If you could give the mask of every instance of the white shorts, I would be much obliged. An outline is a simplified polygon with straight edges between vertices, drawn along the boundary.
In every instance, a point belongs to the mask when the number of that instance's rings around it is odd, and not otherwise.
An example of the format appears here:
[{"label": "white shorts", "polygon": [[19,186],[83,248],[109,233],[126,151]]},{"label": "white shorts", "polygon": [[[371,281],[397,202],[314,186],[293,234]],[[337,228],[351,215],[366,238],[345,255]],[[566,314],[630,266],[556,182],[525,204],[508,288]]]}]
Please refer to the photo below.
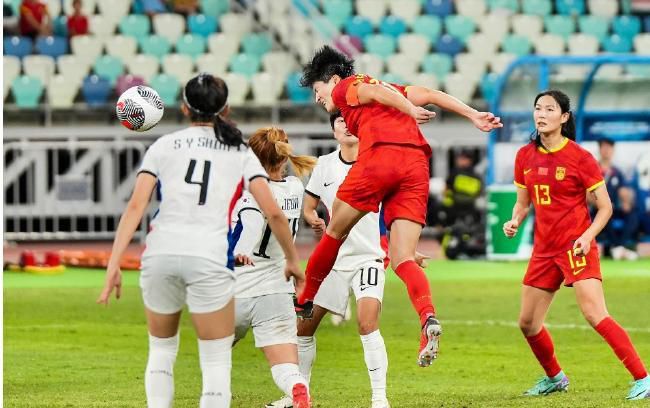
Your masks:
[{"label": "white shorts", "polygon": [[273,294],[247,298],[235,298],[235,342],[244,338],[249,328],[252,327],[256,347],[260,348],[280,344],[297,344],[297,326],[292,294],[285,293],[281,294]]},{"label": "white shorts", "polygon": [[318,305],[328,310],[333,313],[343,316],[346,310],[349,297],[350,289],[352,289],[357,300],[366,297],[378,299],[380,303],[382,302],[385,283],[385,273],[383,262],[378,262],[374,261],[366,264],[360,268],[350,271],[344,271],[333,269],[322,283],[314,299],[314,304]]},{"label": "white shorts", "polygon": [[179,312],[186,302],[190,313],[207,313],[221,310],[234,296],[235,277],[232,270],[209,259],[195,256],[169,255],[152,255],[143,259],[140,277],[140,285],[145,306],[153,312],[163,314],[171,314]]}]

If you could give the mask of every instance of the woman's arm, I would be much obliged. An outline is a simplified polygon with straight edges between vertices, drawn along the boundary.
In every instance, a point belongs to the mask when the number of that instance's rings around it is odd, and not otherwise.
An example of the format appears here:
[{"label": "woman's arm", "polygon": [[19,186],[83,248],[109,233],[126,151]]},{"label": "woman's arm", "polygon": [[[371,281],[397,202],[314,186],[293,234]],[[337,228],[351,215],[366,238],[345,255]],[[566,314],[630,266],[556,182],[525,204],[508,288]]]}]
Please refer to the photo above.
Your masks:
[{"label": "woman's arm", "polygon": [[[234,250],[234,252],[238,257],[241,256],[246,257],[245,259],[249,261],[251,256],[258,241],[261,232],[264,227],[264,217],[260,211],[255,208],[243,208],[239,214],[239,220],[242,224],[242,229],[241,234]],[[250,263],[240,261],[245,258],[240,258],[238,261],[242,264],[248,264]]]},{"label": "woman's arm", "polygon": [[320,200],[313,196],[309,194],[305,194],[303,201],[303,215],[306,221],[311,227],[317,237],[317,238],[321,238],[326,228],[325,221],[319,217],[316,210]]},{"label": "woman's arm", "polygon": [[588,193],[591,197],[591,201],[596,204],[597,212],[591,225],[575,242],[573,248],[574,256],[585,256],[589,251],[591,246],[591,242],[602,230],[607,224],[613,212],[611,202],[605,184]]},{"label": "woman's arm", "polygon": [[515,236],[521,223],[524,221],[528,214],[531,201],[527,190],[523,188],[517,187],[517,200],[513,208],[511,220],[506,222],[503,227],[504,233],[509,239]]},{"label": "woman's arm", "polygon": [[356,84],[358,100],[360,104],[365,104],[375,102],[392,107],[412,117],[419,123],[425,123],[434,118],[436,114],[412,103],[398,91],[389,89],[388,87],[380,84],[372,84],[362,83],[357,85]]}]

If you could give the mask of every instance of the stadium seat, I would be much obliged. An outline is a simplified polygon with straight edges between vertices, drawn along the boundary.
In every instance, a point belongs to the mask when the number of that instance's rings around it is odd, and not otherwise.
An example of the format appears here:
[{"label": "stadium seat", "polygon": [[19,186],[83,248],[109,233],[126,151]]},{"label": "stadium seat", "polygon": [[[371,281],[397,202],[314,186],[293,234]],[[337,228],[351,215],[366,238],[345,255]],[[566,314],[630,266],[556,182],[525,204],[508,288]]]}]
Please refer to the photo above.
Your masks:
[{"label": "stadium seat", "polygon": [[100,107],[106,104],[111,91],[111,85],[107,79],[94,75],[90,75],[84,79],[81,87],[81,91],[85,101],[90,107]]},{"label": "stadium seat", "polygon": [[150,24],[149,18],[145,15],[141,15],[131,14],[132,15],[125,16],[121,19],[119,25],[118,25],[120,33],[127,36],[135,37],[136,39],[140,39],[145,37],[149,35],[151,29]]},{"label": "stadium seat", "polygon": [[63,75],[56,75],[51,80],[47,86],[47,99],[50,107],[55,108],[64,109],[73,107],[74,100],[79,90],[79,82],[76,80],[71,80]]},{"label": "stadium seat", "polygon": [[281,78],[283,83],[289,74],[297,68],[293,57],[290,53],[281,51],[277,51],[273,52],[269,52],[262,57],[262,64],[264,71],[269,73],[273,78]]},{"label": "stadium seat", "polygon": [[251,81],[253,100],[256,103],[263,106],[272,106],[277,102],[282,91],[282,87],[277,87],[277,82],[273,76],[268,73],[263,72],[254,75]]},{"label": "stadium seat", "polygon": [[61,0],[43,0],[42,3],[43,3],[47,6],[47,10],[50,17],[53,18],[61,15],[62,9],[62,4]]},{"label": "stadium seat", "polygon": [[260,58],[272,49],[273,43],[272,38],[268,34],[262,33],[247,33],[243,38],[241,42],[242,44],[243,52],[248,54],[255,55]]},{"label": "stadium seat", "polygon": [[450,73],[446,78],[444,83],[445,91],[446,92],[454,96],[462,101],[467,103],[471,102],[473,96],[476,90],[477,82],[469,80],[459,73]]},{"label": "stadium seat", "polygon": [[382,34],[391,36],[395,38],[399,38],[400,36],[406,32],[407,28],[406,23],[398,17],[392,16],[385,16],[381,21],[379,27],[380,33]]},{"label": "stadium seat", "polygon": [[408,24],[412,24],[419,15],[422,7],[421,0],[389,0],[388,4],[389,8],[390,14],[403,20]]},{"label": "stadium seat", "polygon": [[52,57],[45,55],[28,55],[23,58],[22,62],[24,75],[34,78],[36,78],[40,80],[42,84],[47,85],[52,77],[54,76],[55,70],[55,62]]},{"label": "stadium seat", "polygon": [[488,0],[488,7],[491,13],[497,10],[504,11],[511,14],[515,14],[519,12],[519,4],[517,0]]},{"label": "stadium seat", "polygon": [[586,9],[584,0],[556,0],[556,10],[559,14],[571,16],[569,15],[581,15],[585,13]]},{"label": "stadium seat", "polygon": [[200,0],[201,9],[204,14],[213,16],[218,17],[226,13],[230,10],[230,0]]},{"label": "stadium seat", "polygon": [[188,28],[190,33],[200,35],[207,38],[212,34],[216,32],[218,28],[218,23],[215,17],[210,15],[199,14],[195,14],[188,17]]},{"label": "stadium seat", "polygon": [[517,57],[516,55],[507,53],[499,53],[494,56],[489,62],[491,72],[499,74],[503,73],[506,69]]},{"label": "stadium seat", "polygon": [[121,35],[117,35],[108,39],[106,43],[106,54],[120,59],[121,61],[125,61],[130,58],[131,58],[136,54],[138,46],[136,39],[133,37]]},{"label": "stadium seat", "polygon": [[351,0],[330,0],[323,2],[324,13],[328,20],[338,29],[340,29],[350,17],[353,13],[353,6]]},{"label": "stadium seat", "polygon": [[225,75],[228,69],[229,60],[219,55],[211,54],[203,54],[197,58],[196,62],[197,70],[200,72],[205,72],[222,77]]},{"label": "stadium seat", "polygon": [[312,92],[309,88],[303,87],[300,84],[301,72],[295,72],[290,75],[287,80],[286,85],[287,94],[291,102],[297,104],[310,104],[313,99]]},{"label": "stadium seat", "polygon": [[345,34],[346,35],[341,35],[334,37],[333,41],[335,48],[342,49],[345,53],[351,54],[347,51],[350,47],[356,51],[354,54],[364,51],[363,43],[362,39],[358,37]]},{"label": "stadium seat", "polygon": [[260,66],[261,65],[260,58],[254,55],[241,53],[232,57],[230,61],[230,70],[232,73],[239,74],[245,76],[249,79],[253,77],[253,75],[259,72]]},{"label": "stadium seat", "polygon": [[318,9],[319,5],[319,0],[291,0],[294,7],[302,16],[307,17],[310,15],[312,9]]},{"label": "stadium seat", "polygon": [[63,37],[66,38],[69,36],[67,24],[67,16],[58,16],[53,18],[52,27],[52,32],[53,36]]},{"label": "stadium seat", "polygon": [[448,54],[453,56],[463,51],[464,47],[463,43],[458,39],[448,34],[445,34],[439,38],[435,45],[437,52]]},{"label": "stadium seat", "polygon": [[594,36],[580,33],[581,34],[574,34],[569,38],[568,42],[568,46],[569,54],[575,56],[589,56],[597,54],[600,47],[598,39]]},{"label": "stadium seat", "polygon": [[175,106],[178,100],[179,92],[181,88],[181,84],[177,78],[171,75],[165,74],[160,74],[153,77],[148,85],[158,92],[163,102],[167,106]]},{"label": "stadium seat", "polygon": [[29,37],[9,36],[5,36],[3,39],[3,47],[5,55],[15,56],[21,58],[32,53],[33,45],[32,41]]},{"label": "stadium seat", "polygon": [[21,70],[21,66],[20,59],[15,56],[3,55],[3,100],[6,98],[13,82],[20,74]]},{"label": "stadium seat", "polygon": [[366,37],[364,41],[364,47],[367,52],[377,55],[383,59],[387,58],[395,52],[396,46],[396,41],[394,37],[389,36],[381,34],[374,34]]},{"label": "stadium seat", "polygon": [[[47,55],[53,58],[57,58],[67,53],[68,51],[68,42],[66,38],[60,37],[49,36],[47,37],[39,37],[36,41],[35,48],[36,52],[40,54]],[[75,38],[80,37],[76,36]]]},{"label": "stadium seat", "polygon": [[614,17],[618,14],[619,2],[610,0],[588,0],[589,11],[592,15],[597,16],[608,18]]},{"label": "stadium seat", "polygon": [[367,53],[363,53],[355,57],[355,71],[362,74],[366,74],[374,78],[378,78],[382,76],[384,72],[384,60],[376,55]]},{"label": "stadium seat", "polygon": [[89,35],[79,35],[71,38],[70,41],[71,53],[79,56],[90,59],[92,61],[96,60],[103,52],[103,45],[101,40],[93,36]]},{"label": "stadium seat", "polygon": [[240,106],[244,104],[250,88],[249,76],[243,75],[236,73],[232,72],[225,75],[223,79],[226,83],[228,87],[229,92],[228,101],[229,105],[234,106]]},{"label": "stadium seat", "polygon": [[380,79],[382,81],[388,83],[399,84],[403,84],[407,81],[402,76],[398,75],[388,72],[383,75]]},{"label": "stadium seat", "polygon": [[486,14],[487,10],[487,6],[485,0],[456,0],[455,5],[457,13],[470,18],[474,21],[478,21]]},{"label": "stadium seat", "polygon": [[105,43],[108,39],[114,35],[117,23],[116,21],[107,18],[100,14],[96,14],[89,17],[89,30],[91,34],[100,39]]},{"label": "stadium seat", "polygon": [[98,58],[94,65],[93,70],[96,75],[100,76],[109,80],[111,86],[114,86],[118,78],[123,74],[125,70],[122,61],[114,57],[107,55],[103,55]]},{"label": "stadium seat", "polygon": [[363,39],[368,35],[373,34],[374,30],[372,22],[368,18],[361,16],[354,16],[348,20],[345,24],[345,31],[347,34],[355,36]]},{"label": "stadium seat", "polygon": [[632,40],[626,37],[621,36],[617,34],[613,34],[605,39],[603,46],[605,52],[614,53],[628,53],[632,51],[633,45]]},{"label": "stadium seat", "polygon": [[154,76],[158,73],[159,67],[159,59],[155,57],[149,55],[139,54],[133,58],[125,61],[128,71],[131,75],[138,76],[142,78],[147,82]]},{"label": "stadium seat", "polygon": [[206,41],[204,37],[198,35],[190,34],[185,34],[180,38],[176,44],[176,49],[177,53],[182,54],[188,55],[194,59],[194,60],[205,52],[206,46]]},{"label": "stadium seat", "polygon": [[481,79],[486,70],[487,65],[487,61],[477,55],[466,53],[460,53],[455,56],[455,61],[456,71],[464,76],[470,81],[477,82]]},{"label": "stadium seat", "polygon": [[636,36],[634,40],[634,47],[636,54],[643,55],[650,55],[650,33],[643,33]]},{"label": "stadium seat", "polygon": [[522,9],[524,14],[534,15],[541,16],[546,16],[551,14],[552,9],[552,5],[551,0],[523,0]]},{"label": "stadium seat", "polygon": [[171,45],[166,37],[165,37],[156,34],[140,39],[140,47],[143,54],[154,56],[160,60],[166,55],[170,53]]},{"label": "stadium seat", "polygon": [[509,16],[497,13],[492,13],[483,17],[479,22],[480,29],[481,33],[489,37],[492,41],[500,43],[503,40],[510,29],[511,24],[511,20]]},{"label": "stadium seat", "polygon": [[227,61],[234,55],[238,52],[240,45],[240,41],[238,36],[236,35],[221,33],[217,34],[214,34],[208,37],[208,48],[210,53],[216,54],[223,57]]},{"label": "stadium seat", "polygon": [[126,16],[128,15],[131,7],[131,0],[98,0],[97,4],[99,9],[99,13],[109,20],[111,20],[117,24]]},{"label": "stadium seat", "polygon": [[402,78],[409,78],[414,76],[419,70],[419,62],[407,55],[399,53],[396,53],[387,58],[387,63],[388,73],[396,75]]},{"label": "stadium seat", "polygon": [[530,41],[527,37],[519,35],[512,34],[507,36],[504,40],[502,44],[502,48],[505,53],[513,54],[517,56],[522,56],[530,54],[532,46]]},{"label": "stadium seat", "polygon": [[422,35],[428,38],[432,43],[437,41],[441,35],[442,27],[442,23],[440,18],[436,16],[423,15],[416,18],[413,24],[412,28],[414,33]]},{"label": "stadium seat", "polygon": [[473,34],[476,28],[475,22],[470,18],[465,16],[459,15],[452,15],[447,17],[446,16],[444,23],[447,34],[448,34],[458,39],[462,42],[465,43],[469,37]]},{"label": "stadium seat", "polygon": [[[83,0],[82,5],[82,13],[87,16],[95,14],[96,4],[96,0]],[[73,5],[73,0],[63,0],[63,10],[66,15],[72,15],[74,10]]]},{"label": "stadium seat", "polygon": [[252,31],[252,22],[251,17],[247,14],[227,13],[222,15],[219,21],[223,33],[232,34],[237,36],[240,40],[243,36],[245,34]]},{"label": "stadium seat", "polygon": [[534,45],[535,49],[535,53],[540,55],[555,56],[559,56],[564,54],[565,44],[564,39],[557,35],[545,33],[533,40]]},{"label": "stadium seat", "polygon": [[492,101],[495,95],[496,91],[496,84],[500,75],[493,73],[487,73],[481,78],[480,85],[480,90],[483,98],[488,102]]},{"label": "stadium seat", "polygon": [[120,95],[127,90],[135,86],[146,85],[144,78],[136,75],[127,74],[122,76],[118,78],[117,83],[115,89],[115,94]]},{"label": "stadium seat", "polygon": [[566,41],[575,31],[575,20],[571,16],[561,15],[555,15],[551,16],[548,16],[544,19],[546,30],[549,33],[557,35],[561,37]]},{"label": "stadium seat", "polygon": [[162,58],[162,71],[166,74],[175,77],[180,83],[184,84],[193,77],[194,71],[194,62],[190,56],[179,54],[169,54]]},{"label": "stadium seat", "polygon": [[424,0],[424,9],[427,14],[434,15],[441,17],[446,17],[454,13],[453,4],[453,0]]},{"label": "stadium seat", "polygon": [[646,32],[650,32],[650,16],[645,16],[643,20],[643,31]]},{"label": "stadium seat", "polygon": [[417,86],[422,86],[431,89],[435,90],[440,89],[440,83],[438,79],[434,74],[426,73],[419,73],[411,78],[409,78],[410,84]]},{"label": "stadium seat", "polygon": [[385,1],[369,0],[356,0],[356,7],[357,15],[364,17],[371,21],[373,25],[378,25],[383,17],[386,15],[387,9],[387,4]]},{"label": "stadium seat", "polygon": [[429,55],[425,57],[422,63],[422,72],[427,73],[435,74],[439,82],[444,82],[447,75],[452,71],[453,67],[453,60],[449,55],[445,54],[439,54],[435,53]]},{"label": "stadium seat", "polygon": [[590,15],[580,16],[578,21],[578,25],[581,33],[591,35],[597,38],[599,42],[603,43],[608,34],[609,30],[609,19],[601,16]]},{"label": "stadium seat", "polygon": [[157,14],[153,16],[153,27],[156,34],[165,38],[172,44],[176,43],[185,31],[185,19],[181,14],[167,13]]},{"label": "stadium seat", "polygon": [[624,67],[619,64],[603,64],[599,69],[595,76],[596,80],[601,80],[620,81],[623,76]]},{"label": "stadium seat", "polygon": [[500,41],[495,40],[491,38],[487,35],[483,33],[477,33],[469,38],[467,44],[467,48],[470,53],[479,55],[480,54],[486,56],[486,60],[494,54],[496,53],[500,45]]},{"label": "stadium seat", "polygon": [[635,16],[624,15],[622,16],[618,16],[613,19],[612,24],[613,32],[623,37],[633,40],[634,37],[641,32],[641,22],[640,18]]},{"label": "stadium seat", "polygon": [[16,78],[14,80],[11,87],[16,105],[21,108],[37,108],[44,90],[42,82],[39,79],[23,75]]},{"label": "stadium seat", "polygon": [[402,53],[419,62],[430,52],[431,46],[431,42],[429,38],[419,34],[404,34],[398,40],[398,48]]},{"label": "stadium seat", "polygon": [[531,15],[523,14],[521,15],[516,15],[512,17],[512,25],[513,33],[519,35],[524,36],[528,38],[532,41],[539,36],[543,29],[543,21],[541,17],[537,15]]},{"label": "stadium seat", "polygon": [[63,75],[68,80],[74,80],[79,85],[88,74],[91,66],[91,62],[88,58],[80,57],[73,55],[63,55],[57,59],[57,66],[59,74]]}]

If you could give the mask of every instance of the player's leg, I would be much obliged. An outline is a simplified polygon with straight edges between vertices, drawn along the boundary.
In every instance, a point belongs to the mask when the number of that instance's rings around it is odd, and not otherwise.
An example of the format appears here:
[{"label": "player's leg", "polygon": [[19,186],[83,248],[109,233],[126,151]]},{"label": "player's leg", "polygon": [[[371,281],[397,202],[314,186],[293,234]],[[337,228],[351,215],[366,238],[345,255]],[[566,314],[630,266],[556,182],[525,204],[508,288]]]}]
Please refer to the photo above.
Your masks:
[{"label": "player's leg", "polygon": [[608,313],[605,302],[602,283],[599,279],[584,279],[573,283],[578,304],[585,318],[589,323],[607,342],[632,376],[635,382],[628,395],[627,399],[637,399],[650,398],[650,378],[647,371],[628,334]]},{"label": "player's leg", "polygon": [[327,314],[328,310],[315,303],[313,311],[313,315],[311,319],[304,319],[298,318],[297,323],[298,359],[300,372],[309,384],[311,377],[311,371],[316,358],[316,342],[315,333],[325,315]]}]

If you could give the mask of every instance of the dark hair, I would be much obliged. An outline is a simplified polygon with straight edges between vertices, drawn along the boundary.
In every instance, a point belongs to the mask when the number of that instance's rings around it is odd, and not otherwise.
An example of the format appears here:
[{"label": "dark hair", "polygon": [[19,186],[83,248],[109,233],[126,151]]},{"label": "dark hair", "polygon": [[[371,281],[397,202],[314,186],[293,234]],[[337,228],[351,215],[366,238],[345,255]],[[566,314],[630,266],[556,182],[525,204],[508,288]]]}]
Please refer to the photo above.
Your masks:
[{"label": "dark hair", "polygon": [[183,90],[183,100],[185,104],[190,112],[190,120],[193,122],[210,122],[214,123],[215,138],[225,145],[238,147],[245,144],[242,133],[234,123],[222,117],[221,113],[227,107],[228,89],[226,84],[221,78],[205,73],[201,73],[188,81]]},{"label": "dark hair", "polygon": [[[561,125],[561,134],[574,142],[576,139],[576,132],[574,116],[570,104],[570,99],[564,92],[557,90],[548,90],[538,94],[535,98],[533,106],[535,106],[540,98],[544,96],[551,96],[560,107],[562,113],[568,113],[569,115],[568,121]],[[541,136],[536,129],[531,139],[536,143],[536,145],[545,149],[541,141]]]},{"label": "dark hair", "polygon": [[603,137],[599,139],[598,142],[599,147],[605,144],[612,146],[613,146],[615,145],[615,141],[612,139],[607,137]]},{"label": "dark hair", "polygon": [[331,47],[326,45],[316,51],[310,62],[303,67],[303,74],[300,80],[301,86],[311,88],[314,83],[318,81],[328,82],[335,74],[343,79],[354,74],[354,61]]},{"label": "dark hair", "polygon": [[329,119],[332,130],[334,130],[334,126],[336,121],[339,117],[342,117],[341,113],[338,110],[337,112],[330,114],[330,115]]}]

